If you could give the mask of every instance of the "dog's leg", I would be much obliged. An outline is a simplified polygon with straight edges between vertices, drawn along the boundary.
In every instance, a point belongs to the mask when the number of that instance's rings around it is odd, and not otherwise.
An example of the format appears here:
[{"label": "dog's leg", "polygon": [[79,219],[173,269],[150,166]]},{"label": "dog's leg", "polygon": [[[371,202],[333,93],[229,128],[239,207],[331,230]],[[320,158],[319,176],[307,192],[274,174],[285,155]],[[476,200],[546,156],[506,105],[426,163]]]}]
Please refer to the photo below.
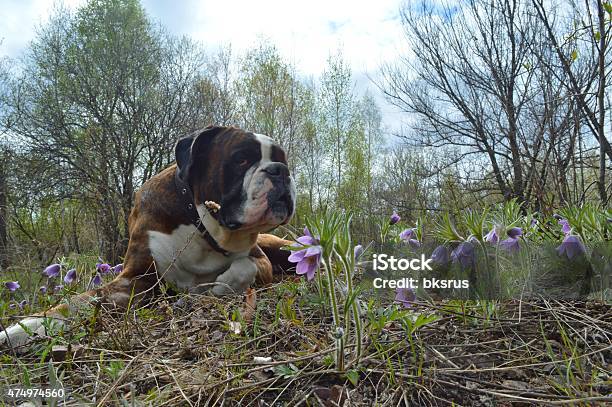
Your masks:
[{"label": "dog's leg", "polygon": [[212,289],[212,293],[217,296],[220,296],[232,294],[242,294],[255,280],[258,270],[256,261],[251,257],[244,257],[234,261],[227,270],[218,276]]},{"label": "dog's leg", "polygon": [[267,234],[260,234],[257,241],[257,245],[249,252],[249,257],[237,260],[233,262],[229,269],[219,276],[216,281],[218,284],[213,287],[212,292],[216,295],[224,295],[234,293],[243,293],[254,281],[259,285],[265,286],[273,282],[274,278],[274,272],[281,273],[290,269],[294,265],[287,260],[290,252],[280,248],[292,244],[293,242]]},{"label": "dog's leg", "polygon": [[158,279],[153,260],[147,246],[140,244],[138,236],[132,236],[124,262],[124,270],[112,281],[97,289],[88,291],[72,297],[65,303],[52,308],[43,313],[28,317],[0,332],[0,346],[9,345],[14,348],[20,347],[28,343],[32,338],[29,333],[40,335],[46,334],[45,319],[52,326],[60,328],[73,320],[79,310],[91,309],[95,304],[99,304],[105,309],[118,310],[124,310],[131,304],[135,304],[152,297],[158,283]]},{"label": "dog's leg", "polygon": [[281,248],[294,244],[295,242],[288,240],[269,234],[259,234],[257,241],[257,245],[265,255],[271,264],[273,273],[277,279],[282,278],[282,275],[286,273],[291,269],[295,267],[295,264],[288,261],[288,258],[291,252]]},{"label": "dog's leg", "polygon": [[257,285],[265,286],[273,282],[273,267],[271,262],[269,259],[259,246],[255,246],[251,251],[249,255],[252,260],[255,264],[257,268],[256,278],[255,281]]}]

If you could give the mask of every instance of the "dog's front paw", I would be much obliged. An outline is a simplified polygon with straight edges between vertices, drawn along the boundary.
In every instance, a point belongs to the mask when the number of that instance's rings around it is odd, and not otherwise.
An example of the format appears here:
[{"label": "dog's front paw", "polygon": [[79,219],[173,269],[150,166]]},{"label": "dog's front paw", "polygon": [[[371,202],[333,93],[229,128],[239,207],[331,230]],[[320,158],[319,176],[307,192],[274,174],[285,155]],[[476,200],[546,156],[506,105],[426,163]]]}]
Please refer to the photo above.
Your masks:
[{"label": "dog's front paw", "polygon": [[212,293],[217,296],[221,296],[233,294],[242,294],[250,285],[254,283],[257,272],[257,265],[249,258],[242,258],[233,262],[229,269],[216,278],[215,285],[212,289]]}]

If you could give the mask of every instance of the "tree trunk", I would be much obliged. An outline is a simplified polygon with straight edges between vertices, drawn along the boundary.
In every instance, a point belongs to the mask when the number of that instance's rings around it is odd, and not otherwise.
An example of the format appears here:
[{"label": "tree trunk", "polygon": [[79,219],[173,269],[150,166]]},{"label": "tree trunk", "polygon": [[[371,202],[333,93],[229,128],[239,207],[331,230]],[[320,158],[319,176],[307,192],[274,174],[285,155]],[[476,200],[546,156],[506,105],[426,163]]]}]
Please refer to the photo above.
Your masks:
[{"label": "tree trunk", "polygon": [[7,191],[5,155],[4,153],[0,159],[0,269],[6,269],[9,264],[8,258],[7,235]]},{"label": "tree trunk", "polygon": [[607,140],[605,136],[605,95],[606,75],[605,70],[606,64],[605,57],[607,45],[605,31],[605,16],[602,1],[597,1],[598,15],[598,27],[600,35],[598,55],[598,70],[599,70],[597,102],[598,102],[598,118],[597,127],[599,146],[599,175],[598,186],[600,198],[603,205],[608,202],[606,187],[606,152],[604,145]]}]

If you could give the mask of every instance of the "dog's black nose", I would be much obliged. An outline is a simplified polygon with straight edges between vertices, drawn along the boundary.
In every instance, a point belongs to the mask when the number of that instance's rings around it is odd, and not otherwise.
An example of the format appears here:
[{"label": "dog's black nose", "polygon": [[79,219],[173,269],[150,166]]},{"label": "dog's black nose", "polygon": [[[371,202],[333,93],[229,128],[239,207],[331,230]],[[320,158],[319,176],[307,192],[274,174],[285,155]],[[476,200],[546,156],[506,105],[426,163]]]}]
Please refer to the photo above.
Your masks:
[{"label": "dog's black nose", "polygon": [[242,226],[243,225],[239,222],[227,222],[226,225],[227,228],[231,230],[236,230]]},{"label": "dog's black nose", "polygon": [[272,163],[263,169],[268,175],[272,177],[276,177],[287,176],[289,173],[288,168],[285,164],[281,163]]}]

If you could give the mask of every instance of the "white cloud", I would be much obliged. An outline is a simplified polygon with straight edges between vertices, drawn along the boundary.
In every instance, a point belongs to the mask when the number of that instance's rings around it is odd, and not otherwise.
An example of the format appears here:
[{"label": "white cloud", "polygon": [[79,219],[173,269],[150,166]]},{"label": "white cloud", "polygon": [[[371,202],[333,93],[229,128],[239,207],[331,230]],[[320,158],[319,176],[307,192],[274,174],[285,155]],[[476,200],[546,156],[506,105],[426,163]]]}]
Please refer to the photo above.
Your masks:
[{"label": "white cloud", "polygon": [[[231,44],[234,51],[241,53],[267,39],[278,48],[281,54],[296,66],[301,75],[318,77],[326,66],[327,58],[341,48],[345,58],[352,68],[360,89],[366,88],[365,73],[375,76],[381,63],[395,59],[404,42],[399,17],[400,0],[312,0],[307,2],[294,0],[186,0],[182,1],[142,0],[143,6],[152,19],[158,21],[173,33],[187,35],[201,42],[208,47]],[[53,7],[53,2],[46,0],[32,0],[28,1],[10,0],[3,5],[3,17],[0,21],[0,54],[17,58],[35,36],[35,27],[46,21]],[[68,0],[63,3],[72,8],[84,3],[84,0]],[[381,106],[383,110],[389,111],[389,106]]]},{"label": "white cloud", "polygon": [[[13,0],[9,0],[2,3],[2,10],[3,14],[0,20],[0,56],[8,56],[16,59],[25,49],[28,44],[35,36],[35,29],[42,24],[44,24],[51,13],[55,3],[48,0],[31,0],[27,1]],[[74,8],[80,4],[84,3],[84,0],[65,0],[61,3],[70,8]]]},{"label": "white cloud", "polygon": [[[401,37],[401,28],[398,20],[400,0],[360,1],[340,0],[336,1],[314,0],[309,2],[280,0],[251,1],[227,0],[199,2],[202,5],[193,10],[193,17],[197,22],[190,35],[206,44],[231,43],[236,50],[243,50],[252,47],[260,40],[267,39],[277,46],[283,55],[293,61],[303,74],[316,75],[321,72],[330,53],[334,53],[338,48],[342,48],[345,56],[355,71],[375,70],[382,61],[396,56],[398,41]],[[163,21],[164,16],[157,16]]]}]

